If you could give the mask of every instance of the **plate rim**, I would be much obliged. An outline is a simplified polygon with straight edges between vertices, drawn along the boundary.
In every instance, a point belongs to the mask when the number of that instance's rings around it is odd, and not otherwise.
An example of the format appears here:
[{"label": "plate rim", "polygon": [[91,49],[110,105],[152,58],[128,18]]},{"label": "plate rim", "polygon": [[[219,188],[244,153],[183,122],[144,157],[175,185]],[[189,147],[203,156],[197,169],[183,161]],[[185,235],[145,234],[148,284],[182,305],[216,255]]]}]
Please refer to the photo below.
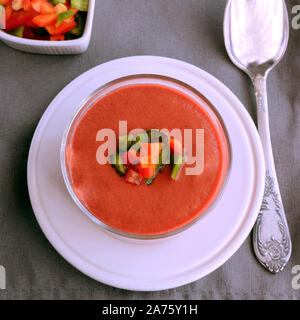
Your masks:
[{"label": "plate rim", "polygon": [[[198,67],[183,61],[167,57],[153,56],[134,56],[115,59],[96,66],[88,70],[77,77],[64,87],[51,102],[43,114],[35,130],[31,143],[28,157],[27,168],[27,181],[29,194],[32,207],[36,218],[45,236],[58,253],[72,265],[77,269],[95,280],[122,289],[138,291],[153,291],[169,289],[193,282],[207,275],[215,270],[225,263],[239,248],[248,236],[256,220],[260,207],[263,195],[265,175],[265,169],[264,160],[261,143],[257,130],[252,119],[247,110],[233,92],[224,84],[212,75]],[[39,212],[44,210],[38,203],[34,196],[34,181],[35,176],[34,165],[35,161],[34,157],[37,153],[40,142],[39,136],[52,112],[55,111],[55,104],[69,88],[86,75],[108,64],[121,63],[128,63],[128,60],[144,60],[142,59],[162,63],[169,63],[184,67],[189,71],[195,71],[207,80],[217,85],[219,90],[231,100],[235,101],[236,111],[244,122],[243,126],[247,129],[247,133],[251,132],[251,140],[252,148],[257,149],[256,156],[257,163],[255,167],[256,181],[261,181],[260,185],[256,186],[258,189],[253,196],[247,209],[246,221],[238,229],[232,240],[225,246],[223,251],[213,259],[215,262],[206,261],[205,264],[210,264],[204,271],[194,272],[188,276],[183,276],[171,285],[161,285],[152,283],[145,285],[135,285],[129,281],[126,285],[119,279],[109,279],[97,273],[98,268],[93,266],[92,270],[84,267],[77,254],[73,249],[69,247],[55,230],[49,230],[49,224],[52,229],[50,221]],[[248,214],[256,210],[257,214]],[[107,272],[102,268],[102,273]],[[73,253],[67,252],[71,250]]]}]

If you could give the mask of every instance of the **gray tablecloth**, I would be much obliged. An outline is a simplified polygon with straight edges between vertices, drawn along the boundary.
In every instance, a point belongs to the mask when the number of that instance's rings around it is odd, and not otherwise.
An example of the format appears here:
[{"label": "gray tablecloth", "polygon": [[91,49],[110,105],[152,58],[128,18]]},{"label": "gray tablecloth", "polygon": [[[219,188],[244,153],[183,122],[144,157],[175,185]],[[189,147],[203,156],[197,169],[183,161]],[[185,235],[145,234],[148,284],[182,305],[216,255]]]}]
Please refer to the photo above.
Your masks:
[{"label": "gray tablecloth", "polygon": [[[55,95],[68,83],[83,72],[96,65],[120,57],[135,55],[153,55],[166,56],[183,60],[200,67],[224,82],[239,98],[254,118],[255,106],[250,83],[247,77],[230,63],[224,48],[222,32],[222,23],[225,1],[199,0],[97,0],[94,25],[91,43],[87,52],[78,56],[48,56],[28,54],[16,51],[0,42],[0,264],[6,268],[6,290],[0,290],[0,299],[63,299],[67,298],[82,299],[266,299],[300,299],[300,291],[292,288],[292,267],[300,263],[300,199],[299,195],[300,175],[300,112],[299,103],[300,57],[299,52],[300,30],[292,30],[288,50],[282,62],[270,75],[268,85],[269,93],[271,133],[278,176],[293,243],[293,254],[285,270],[274,276],[262,268],[253,255],[250,236],[234,256],[216,271],[201,280],[175,289],[158,292],[131,292],[110,287],[92,280],[74,268],[58,254],[45,238],[35,219],[29,200],[26,182],[26,164],[31,139],[39,119]],[[293,0],[287,4],[292,19],[291,8],[300,1]]]}]

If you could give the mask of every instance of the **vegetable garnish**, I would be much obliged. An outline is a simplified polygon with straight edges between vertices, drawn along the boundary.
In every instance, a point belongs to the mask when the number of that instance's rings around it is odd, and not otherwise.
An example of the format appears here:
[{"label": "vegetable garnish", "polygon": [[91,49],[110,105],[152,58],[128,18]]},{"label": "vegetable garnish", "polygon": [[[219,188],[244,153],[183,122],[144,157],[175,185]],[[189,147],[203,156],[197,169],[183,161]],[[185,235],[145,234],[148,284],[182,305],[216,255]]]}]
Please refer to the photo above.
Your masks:
[{"label": "vegetable garnish", "polygon": [[84,31],[84,27],[89,4],[89,0],[15,0],[0,0],[0,6],[5,8],[5,30],[10,34],[18,37],[22,37],[31,39],[57,41],[75,39],[81,37]]},{"label": "vegetable garnish", "polygon": [[9,34],[22,38],[23,36],[24,31],[24,27],[22,26],[18,28],[8,32]]},{"label": "vegetable garnish", "polygon": [[71,7],[75,9],[77,9],[81,11],[88,11],[88,1],[84,0],[70,0],[71,4]]},{"label": "vegetable garnish", "polygon": [[163,170],[167,163],[171,168],[171,177],[174,181],[178,178],[181,170],[184,165],[184,150],[181,143],[177,140],[168,136],[160,131],[156,130],[148,130],[148,131],[134,135],[119,135],[118,152],[110,156],[110,162],[120,176],[127,182],[135,185],[139,185],[144,180],[147,185],[151,185],[158,175],[159,172]]},{"label": "vegetable garnish", "polygon": [[67,20],[67,19],[72,17],[75,13],[75,12],[71,10],[69,10],[59,13],[56,24],[56,27],[59,27],[63,21]]}]

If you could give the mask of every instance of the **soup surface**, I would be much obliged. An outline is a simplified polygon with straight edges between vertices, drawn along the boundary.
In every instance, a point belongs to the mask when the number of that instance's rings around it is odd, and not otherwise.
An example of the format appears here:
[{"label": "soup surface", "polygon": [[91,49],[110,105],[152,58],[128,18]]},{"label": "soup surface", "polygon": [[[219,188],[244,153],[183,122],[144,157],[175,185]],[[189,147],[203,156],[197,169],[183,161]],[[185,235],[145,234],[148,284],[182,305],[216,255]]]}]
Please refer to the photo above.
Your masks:
[{"label": "soup surface", "polygon": [[[85,113],[76,126],[68,148],[67,166],[69,167],[73,189],[81,202],[92,214],[106,224],[120,231],[141,235],[159,234],[171,231],[186,224],[204,212],[215,199],[223,183],[226,173],[228,161],[228,151],[225,136],[219,122],[213,121],[202,107],[207,104],[203,99],[203,104],[199,105],[189,97],[177,90],[156,84],[137,84],[126,86],[112,91],[100,99]],[[95,158],[98,147],[104,142],[95,141],[97,133],[100,129],[107,128],[113,129],[119,136],[119,120],[127,120],[128,132],[134,128],[153,129],[193,129],[193,152],[196,149],[195,129],[204,129],[204,171],[198,175],[185,175],[186,167],[195,165],[185,165],[177,180],[173,181],[170,176],[170,169],[167,165],[163,172],[159,174],[153,183],[149,186],[143,183],[137,186],[125,182],[116,172],[110,164],[100,165]]]}]

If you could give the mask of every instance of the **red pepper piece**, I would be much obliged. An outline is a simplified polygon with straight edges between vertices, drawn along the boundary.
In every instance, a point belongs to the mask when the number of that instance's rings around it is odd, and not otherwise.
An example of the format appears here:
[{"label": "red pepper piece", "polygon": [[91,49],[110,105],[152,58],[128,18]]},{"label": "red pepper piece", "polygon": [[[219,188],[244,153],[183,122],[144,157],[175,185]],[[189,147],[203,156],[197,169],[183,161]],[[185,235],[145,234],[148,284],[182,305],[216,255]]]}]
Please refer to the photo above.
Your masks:
[{"label": "red pepper piece", "polygon": [[146,178],[150,178],[154,176],[156,172],[156,164],[151,163],[152,159],[151,160],[151,156],[146,156],[148,157],[141,158],[139,164],[139,172],[141,177]]},{"label": "red pepper piece", "polygon": [[37,15],[37,16],[33,18],[32,22],[38,26],[41,27],[45,27],[50,25],[54,23],[57,19],[57,14],[55,13],[51,13],[53,14],[43,14]]},{"label": "red pepper piece", "polygon": [[32,0],[22,0],[23,9],[26,11],[28,11],[32,10],[31,1]]},{"label": "red pepper piece", "polygon": [[42,2],[40,5],[40,13],[43,14],[49,14],[54,13],[54,7],[51,3],[47,2]]},{"label": "red pepper piece", "polygon": [[141,157],[145,157],[150,156],[152,160],[153,164],[154,163],[158,161],[160,152],[162,148],[162,144],[158,142],[156,143],[140,143],[141,149]]},{"label": "red pepper piece", "polygon": [[41,5],[46,2],[49,2],[46,0],[31,0],[31,5],[34,10],[38,12],[41,12]]},{"label": "red pepper piece", "polygon": [[25,11],[16,11],[18,12],[13,12],[11,16],[7,22],[6,23],[6,30],[10,31],[11,30],[19,28],[20,26],[24,26],[24,27],[31,23],[32,20],[35,16],[37,14],[32,11],[27,12]]},{"label": "red pepper piece", "polygon": [[10,1],[12,0],[0,0],[0,4],[2,4],[4,6]]},{"label": "red pepper piece", "polygon": [[5,13],[6,23],[7,25],[7,22],[11,17],[14,11],[12,7],[12,0],[11,0],[6,4],[5,9]]},{"label": "red pepper piece", "polygon": [[57,27],[56,28],[55,23],[45,27],[49,34],[52,35],[56,35],[63,34],[71,30],[76,27],[77,24],[73,16],[63,22]]}]

